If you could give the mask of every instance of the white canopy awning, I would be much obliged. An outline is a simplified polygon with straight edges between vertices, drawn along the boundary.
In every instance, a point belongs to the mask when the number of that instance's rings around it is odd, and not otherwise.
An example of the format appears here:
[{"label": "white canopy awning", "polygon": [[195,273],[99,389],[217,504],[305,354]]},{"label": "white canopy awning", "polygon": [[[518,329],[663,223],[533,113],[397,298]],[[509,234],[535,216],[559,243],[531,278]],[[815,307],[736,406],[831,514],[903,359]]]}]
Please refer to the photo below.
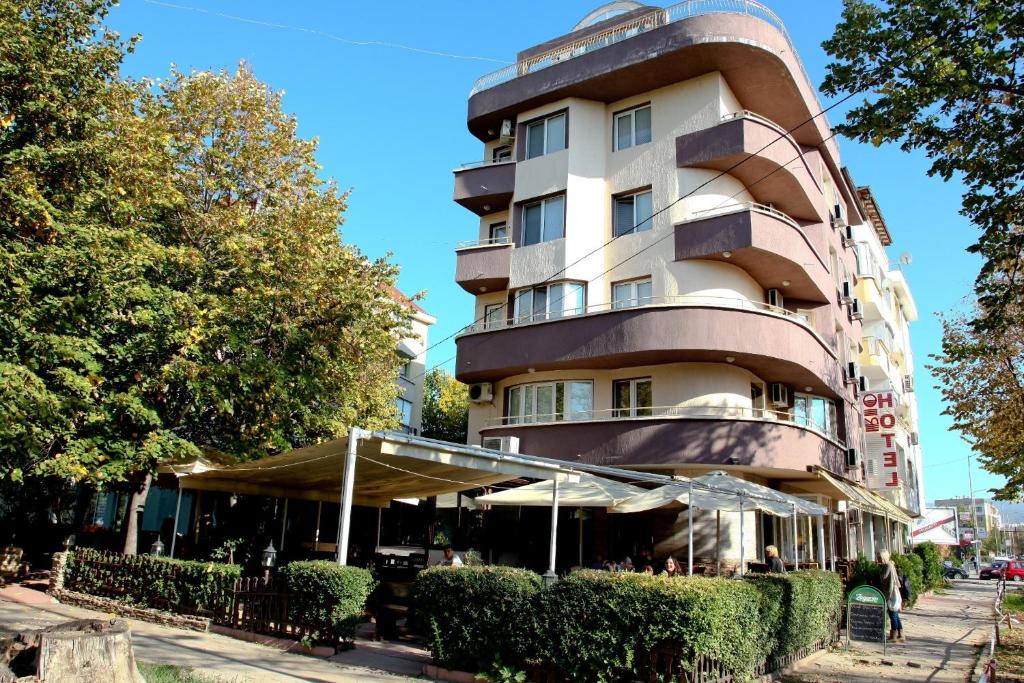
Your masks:
[{"label": "white canopy awning", "polygon": [[[577,483],[559,483],[560,505],[572,507],[611,507],[623,501],[644,493],[644,489],[631,485],[591,475],[583,475]],[[476,504],[531,506],[551,506],[553,491],[552,481],[547,480],[474,498]]]},{"label": "white canopy awning", "polygon": [[812,515],[822,515],[826,512],[823,506],[717,471],[693,479],[692,502],[690,496],[690,486],[684,482],[672,483],[644,493],[616,505],[611,511],[624,513],[645,511],[673,504],[691,505],[699,509],[738,512],[741,508],[748,511],[759,510],[780,517],[792,517],[795,505],[797,514]]},{"label": "white canopy awning", "polygon": [[827,510],[822,506],[795,496],[778,491],[751,481],[732,476],[723,471],[718,470],[705,474],[693,480],[718,491],[725,491],[740,494],[766,502],[777,502],[790,510],[781,516],[790,516],[794,505],[798,514],[813,516],[820,516],[826,514]]}]

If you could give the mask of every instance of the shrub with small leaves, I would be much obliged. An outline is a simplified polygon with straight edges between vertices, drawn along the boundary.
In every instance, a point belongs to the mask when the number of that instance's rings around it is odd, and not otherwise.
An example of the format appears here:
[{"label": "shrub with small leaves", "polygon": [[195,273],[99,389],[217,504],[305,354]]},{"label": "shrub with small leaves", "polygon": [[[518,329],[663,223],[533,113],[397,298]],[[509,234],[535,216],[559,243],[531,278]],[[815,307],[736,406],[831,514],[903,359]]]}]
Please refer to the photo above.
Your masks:
[{"label": "shrub with small leaves", "polygon": [[336,642],[337,638],[352,639],[355,634],[355,628],[364,612],[366,601],[377,584],[370,572],[362,568],[343,566],[331,561],[320,560],[292,562],[280,568],[279,574],[286,584],[289,595],[289,619],[312,629],[311,639],[323,642]]},{"label": "shrub with small leaves", "polygon": [[925,542],[914,546],[913,553],[922,559],[922,575],[924,590],[932,590],[945,586],[945,581],[943,575],[943,561],[938,549],[933,542]]}]

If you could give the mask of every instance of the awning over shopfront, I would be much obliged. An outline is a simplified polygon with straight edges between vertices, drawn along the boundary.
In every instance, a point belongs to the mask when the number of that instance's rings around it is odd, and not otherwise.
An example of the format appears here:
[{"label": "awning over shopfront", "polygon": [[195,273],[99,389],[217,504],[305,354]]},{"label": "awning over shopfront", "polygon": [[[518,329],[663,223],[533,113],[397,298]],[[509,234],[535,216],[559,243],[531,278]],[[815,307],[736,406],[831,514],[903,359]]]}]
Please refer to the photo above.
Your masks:
[{"label": "awning over shopfront", "polygon": [[[628,484],[590,475],[583,475],[577,483],[567,483],[559,487],[560,505],[572,507],[602,507],[609,508],[625,500],[646,493],[645,489]],[[553,492],[552,481],[541,481],[535,483],[486,495],[475,497],[474,502],[479,505],[550,506]]]},{"label": "awning over shopfront", "polygon": [[836,490],[837,497],[847,500],[849,504],[866,512],[889,518],[891,520],[907,525],[911,524],[912,518],[908,513],[881,496],[853,482],[848,481],[821,468],[816,468],[812,471]]}]

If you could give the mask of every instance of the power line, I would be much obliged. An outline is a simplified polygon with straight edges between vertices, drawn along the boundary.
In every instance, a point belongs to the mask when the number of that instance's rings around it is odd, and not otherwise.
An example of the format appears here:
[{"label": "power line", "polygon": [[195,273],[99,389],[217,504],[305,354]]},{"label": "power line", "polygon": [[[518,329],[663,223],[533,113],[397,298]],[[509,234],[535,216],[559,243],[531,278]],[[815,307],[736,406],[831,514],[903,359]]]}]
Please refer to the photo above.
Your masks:
[{"label": "power line", "polygon": [[490,57],[471,55],[465,55],[378,40],[360,40],[348,38],[317,29],[278,23],[211,10],[203,8],[157,0],[143,0],[148,4],[173,9],[203,14],[241,23],[245,23],[269,28],[309,34],[337,42],[359,47],[372,46],[403,50],[416,53],[454,59],[490,62],[506,65],[511,63],[506,60]]}]

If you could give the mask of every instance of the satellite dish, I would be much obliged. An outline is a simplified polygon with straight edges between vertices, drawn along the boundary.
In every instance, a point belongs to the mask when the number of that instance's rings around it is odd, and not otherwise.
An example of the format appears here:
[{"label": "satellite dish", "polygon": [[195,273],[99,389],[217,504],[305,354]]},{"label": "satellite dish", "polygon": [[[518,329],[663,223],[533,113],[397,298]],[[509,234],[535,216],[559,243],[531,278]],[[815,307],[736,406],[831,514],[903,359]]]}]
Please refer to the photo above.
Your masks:
[{"label": "satellite dish", "polygon": [[900,255],[899,262],[904,265],[909,265],[913,262],[912,256],[910,252],[904,252]]}]

